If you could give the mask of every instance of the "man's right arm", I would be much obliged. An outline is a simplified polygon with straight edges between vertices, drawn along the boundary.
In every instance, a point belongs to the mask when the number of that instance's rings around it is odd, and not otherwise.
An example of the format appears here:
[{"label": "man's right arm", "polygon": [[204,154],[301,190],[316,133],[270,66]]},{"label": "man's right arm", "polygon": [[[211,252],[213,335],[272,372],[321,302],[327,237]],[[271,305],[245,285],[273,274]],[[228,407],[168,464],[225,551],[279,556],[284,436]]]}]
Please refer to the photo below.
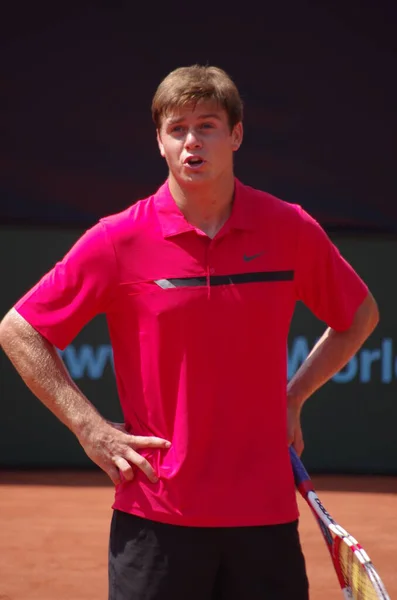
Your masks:
[{"label": "man's right arm", "polygon": [[129,434],[121,428],[110,423],[104,419],[73,381],[55,347],[50,343],[27,322],[15,309],[11,309],[0,324],[0,344],[27,386],[56,417],[74,433],[90,459],[106,472],[115,485],[120,482],[120,472],[126,480],[133,479],[132,464],[141,469],[152,482],[157,482],[157,477],[149,463],[136,451],[143,447],[168,448],[170,443],[160,438],[135,436]]}]

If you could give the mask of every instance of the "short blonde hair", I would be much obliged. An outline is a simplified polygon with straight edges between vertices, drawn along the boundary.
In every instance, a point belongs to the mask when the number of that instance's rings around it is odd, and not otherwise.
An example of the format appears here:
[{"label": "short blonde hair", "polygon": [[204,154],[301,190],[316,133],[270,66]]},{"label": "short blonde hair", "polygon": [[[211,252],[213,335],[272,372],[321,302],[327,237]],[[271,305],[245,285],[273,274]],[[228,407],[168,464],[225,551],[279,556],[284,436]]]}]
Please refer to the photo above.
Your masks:
[{"label": "short blonde hair", "polygon": [[194,106],[201,101],[214,101],[226,111],[231,129],[243,119],[243,104],[238,89],[227,73],[218,67],[210,66],[203,66],[196,64],[191,66],[178,68],[167,75],[162,81],[155,92],[152,103],[152,117],[157,129],[160,129],[163,117],[173,109],[192,104]]}]

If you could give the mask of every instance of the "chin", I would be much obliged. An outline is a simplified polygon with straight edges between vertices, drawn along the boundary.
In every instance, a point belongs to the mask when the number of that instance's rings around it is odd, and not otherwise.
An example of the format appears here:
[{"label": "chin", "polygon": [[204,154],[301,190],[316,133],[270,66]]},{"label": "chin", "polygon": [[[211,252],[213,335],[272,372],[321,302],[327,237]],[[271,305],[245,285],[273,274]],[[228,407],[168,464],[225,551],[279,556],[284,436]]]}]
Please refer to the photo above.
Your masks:
[{"label": "chin", "polygon": [[194,187],[202,185],[206,185],[215,179],[209,173],[201,172],[195,172],[193,173],[186,173],[180,174],[176,178],[174,174],[174,176],[179,183],[184,185],[188,185]]}]

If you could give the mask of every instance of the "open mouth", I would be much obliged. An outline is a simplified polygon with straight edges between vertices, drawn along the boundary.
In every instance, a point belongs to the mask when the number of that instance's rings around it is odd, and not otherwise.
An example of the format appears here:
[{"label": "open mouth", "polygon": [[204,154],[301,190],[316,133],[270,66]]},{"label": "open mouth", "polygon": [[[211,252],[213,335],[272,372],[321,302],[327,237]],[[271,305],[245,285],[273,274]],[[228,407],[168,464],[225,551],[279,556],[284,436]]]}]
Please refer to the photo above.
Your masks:
[{"label": "open mouth", "polygon": [[199,157],[189,157],[184,163],[185,165],[190,167],[191,168],[197,168],[201,167],[204,163],[204,160]]}]

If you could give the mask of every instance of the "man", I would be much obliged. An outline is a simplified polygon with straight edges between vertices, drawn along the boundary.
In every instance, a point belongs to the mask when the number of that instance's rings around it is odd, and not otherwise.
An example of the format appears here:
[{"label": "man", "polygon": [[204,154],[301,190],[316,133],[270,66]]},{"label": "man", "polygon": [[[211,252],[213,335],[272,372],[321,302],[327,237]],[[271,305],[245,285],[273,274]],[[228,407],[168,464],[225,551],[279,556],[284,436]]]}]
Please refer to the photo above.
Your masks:
[{"label": "man", "polygon": [[[66,257],[12,308],[0,326],[0,343],[31,390],[77,437],[89,457],[109,475],[116,487],[109,553],[109,598],[113,600],[308,599],[308,585],[298,532],[298,511],[287,445],[303,450],[300,414],[304,401],[346,364],[377,325],[377,306],[366,286],[338,252],[319,225],[299,207],[244,185],[234,177],[233,157],[243,140],[242,105],[238,90],[224,71],[213,67],[195,65],[174,70],[161,83],[151,104],[160,152],[168,164],[169,178],[154,195],[100,222],[82,236]],[[118,391],[125,421],[123,426],[107,422],[71,380],[56,350],[69,344],[84,325],[98,313],[106,313],[113,350]],[[286,349],[290,320],[297,300],[302,300],[329,327],[287,386]]]}]

